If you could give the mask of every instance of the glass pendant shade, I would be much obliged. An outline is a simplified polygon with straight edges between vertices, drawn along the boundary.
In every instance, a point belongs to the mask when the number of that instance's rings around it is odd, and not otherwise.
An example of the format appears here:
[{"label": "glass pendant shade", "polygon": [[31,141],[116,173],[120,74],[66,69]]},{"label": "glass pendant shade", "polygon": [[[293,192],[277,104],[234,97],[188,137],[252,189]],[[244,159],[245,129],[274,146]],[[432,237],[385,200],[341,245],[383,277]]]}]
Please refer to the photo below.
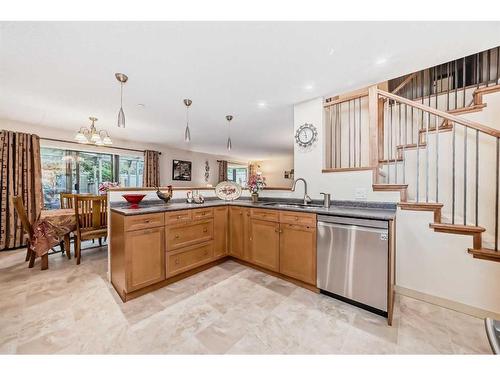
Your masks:
[{"label": "glass pendant shade", "polygon": [[191,141],[191,137],[190,132],[189,125],[186,125],[185,134],[184,138],[185,142],[189,142]]},{"label": "glass pendant shade", "polygon": [[118,114],[117,126],[120,128],[125,128],[125,117],[124,112],[122,107],[121,107]]},{"label": "glass pendant shade", "polygon": [[230,151],[232,147],[232,144],[231,139],[232,138],[228,137],[227,142],[227,150]]},{"label": "glass pendant shade", "polygon": [[97,141],[102,141],[100,135],[97,133],[93,133],[91,137],[91,141],[95,143],[99,142]]},{"label": "glass pendant shade", "polygon": [[75,137],[75,140],[79,142],[80,143],[87,143],[87,139],[83,133],[82,132],[78,132]]},{"label": "glass pendant shade", "polygon": [[108,135],[106,135],[103,139],[103,141],[102,139],[103,144],[107,145],[111,145],[112,143],[112,141]]}]

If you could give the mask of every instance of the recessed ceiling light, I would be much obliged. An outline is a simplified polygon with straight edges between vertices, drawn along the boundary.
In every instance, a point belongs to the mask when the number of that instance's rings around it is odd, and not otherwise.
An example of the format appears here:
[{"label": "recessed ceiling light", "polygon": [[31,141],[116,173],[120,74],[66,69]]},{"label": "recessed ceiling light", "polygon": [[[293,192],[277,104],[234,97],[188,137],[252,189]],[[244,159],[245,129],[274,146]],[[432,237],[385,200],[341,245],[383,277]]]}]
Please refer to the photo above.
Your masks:
[{"label": "recessed ceiling light", "polygon": [[305,90],[309,91],[313,90],[314,86],[313,84],[306,84],[304,87]]},{"label": "recessed ceiling light", "polygon": [[260,101],[257,103],[258,107],[263,108],[267,107],[267,103],[264,101]]},{"label": "recessed ceiling light", "polygon": [[387,61],[387,59],[382,57],[383,58],[378,58],[375,62],[376,65],[382,65],[386,63]]},{"label": "recessed ceiling light", "polygon": [[329,51],[329,54],[330,56],[334,54],[335,53],[335,49],[331,48]]},{"label": "recessed ceiling light", "polygon": [[145,108],[145,104],[141,103],[138,103],[137,106],[138,107],[142,109],[143,108]]}]

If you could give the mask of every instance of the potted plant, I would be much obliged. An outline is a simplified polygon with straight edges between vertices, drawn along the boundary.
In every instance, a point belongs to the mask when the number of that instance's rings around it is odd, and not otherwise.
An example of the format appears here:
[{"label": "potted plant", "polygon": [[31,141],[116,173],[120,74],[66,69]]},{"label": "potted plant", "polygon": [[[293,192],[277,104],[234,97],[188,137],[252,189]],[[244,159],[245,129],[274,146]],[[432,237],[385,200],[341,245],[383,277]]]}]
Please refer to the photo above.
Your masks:
[{"label": "potted plant", "polygon": [[260,174],[254,174],[249,177],[248,181],[247,186],[251,194],[253,204],[254,202],[255,204],[258,200],[258,193],[266,186],[265,182],[265,178]]}]

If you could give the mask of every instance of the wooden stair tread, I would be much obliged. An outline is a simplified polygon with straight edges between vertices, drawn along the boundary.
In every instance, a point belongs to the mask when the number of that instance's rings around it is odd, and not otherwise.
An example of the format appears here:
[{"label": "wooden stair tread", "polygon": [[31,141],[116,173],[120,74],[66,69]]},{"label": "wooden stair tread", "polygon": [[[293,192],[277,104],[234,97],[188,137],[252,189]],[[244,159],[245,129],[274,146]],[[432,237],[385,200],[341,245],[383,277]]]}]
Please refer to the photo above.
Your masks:
[{"label": "wooden stair tread", "polygon": [[483,248],[477,249],[473,249],[469,248],[468,251],[469,254],[473,255],[474,258],[485,260],[490,260],[500,262],[500,251],[497,251],[493,249]]},{"label": "wooden stair tread", "polygon": [[500,91],[500,84],[496,84],[496,85],[482,87],[474,91],[474,95],[479,94],[491,93],[495,92]]},{"label": "wooden stair tread", "polygon": [[408,185],[409,184],[373,184],[372,187],[376,190],[390,190],[395,189],[393,190],[407,189]]},{"label": "wooden stair tread", "polygon": [[398,162],[402,162],[403,160],[402,156],[401,158],[393,159],[395,158],[391,159],[383,159],[379,160],[379,164],[385,164]]},{"label": "wooden stair tread", "polygon": [[476,104],[469,106],[461,108],[446,111],[450,114],[457,115],[471,113],[478,112],[485,108],[487,105],[484,103],[480,104]]},{"label": "wooden stair tread", "polygon": [[438,223],[432,223],[428,225],[436,231],[451,233],[462,234],[475,234],[484,232],[485,228],[477,226],[461,225],[456,224]]},{"label": "wooden stair tread", "polygon": [[[446,124],[438,127],[440,133],[441,132],[447,132],[452,130],[453,128],[453,126],[451,124],[447,123]],[[436,129],[436,127],[429,127],[428,131],[430,132],[434,132]],[[425,128],[419,130],[419,133],[424,134],[425,134],[427,130]]]},{"label": "wooden stair tread", "polygon": [[426,209],[431,210],[440,209],[443,207],[443,203],[426,202],[402,202],[398,205],[403,209],[418,209],[422,210]]},{"label": "wooden stair tread", "polygon": [[[398,149],[410,149],[417,148],[417,145],[416,143],[412,144],[398,145],[395,147]],[[420,147],[426,147],[426,143],[424,142],[418,145]]]}]

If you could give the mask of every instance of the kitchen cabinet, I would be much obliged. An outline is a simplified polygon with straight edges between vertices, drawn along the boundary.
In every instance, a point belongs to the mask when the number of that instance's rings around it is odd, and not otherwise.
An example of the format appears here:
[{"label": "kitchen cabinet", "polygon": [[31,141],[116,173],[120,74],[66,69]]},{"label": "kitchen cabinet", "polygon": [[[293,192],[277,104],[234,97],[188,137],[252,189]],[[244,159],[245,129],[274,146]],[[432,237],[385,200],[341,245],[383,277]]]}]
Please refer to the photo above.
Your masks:
[{"label": "kitchen cabinet", "polygon": [[170,277],[197,267],[206,263],[210,262],[213,256],[213,241],[210,242],[191,246],[178,250],[167,253],[167,276]]},{"label": "kitchen cabinet", "polygon": [[180,224],[172,226],[166,226],[167,240],[167,252],[198,243],[205,242],[213,239],[213,219],[208,219],[206,220],[201,220],[195,221],[185,224]]},{"label": "kitchen cabinet", "polygon": [[[285,275],[312,285],[316,285],[316,224],[312,225],[301,225],[285,223],[280,223],[280,230],[279,263],[279,272]],[[306,220],[304,217],[300,220]]]},{"label": "kitchen cabinet", "polygon": [[280,228],[279,223],[255,218],[251,217],[251,221],[250,244],[251,248],[250,252],[251,258],[251,262],[257,265],[270,270],[278,272],[279,270],[280,234]]},{"label": "kitchen cabinet", "polygon": [[249,260],[250,258],[249,232],[250,228],[250,211],[248,208],[240,207],[229,207],[229,226],[230,230],[229,239],[229,253],[230,255],[240,259]]},{"label": "kitchen cabinet", "polygon": [[227,206],[213,208],[215,209],[213,210],[214,220],[214,257],[221,257],[227,255],[228,251],[228,219],[229,211]]}]

